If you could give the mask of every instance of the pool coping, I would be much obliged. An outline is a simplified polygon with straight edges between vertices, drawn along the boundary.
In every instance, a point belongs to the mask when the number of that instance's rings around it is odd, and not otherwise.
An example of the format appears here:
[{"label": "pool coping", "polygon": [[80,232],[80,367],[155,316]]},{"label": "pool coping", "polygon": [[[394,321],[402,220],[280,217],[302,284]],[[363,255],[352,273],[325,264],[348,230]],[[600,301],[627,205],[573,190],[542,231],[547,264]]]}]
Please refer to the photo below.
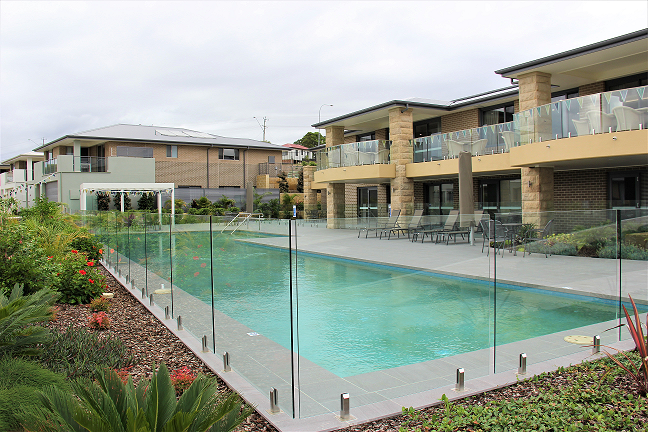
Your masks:
[{"label": "pool coping", "polygon": [[[231,388],[241,395],[245,401],[256,408],[257,412],[281,432],[319,432],[330,431],[393,416],[401,413],[402,407],[412,407],[418,409],[441,404],[441,397],[445,394],[449,400],[457,400],[487,391],[507,386],[541,373],[554,371],[559,368],[603,357],[603,353],[593,355],[590,349],[568,355],[528,365],[526,374],[520,376],[515,369],[466,380],[464,391],[456,391],[453,384],[395,398],[381,402],[354,407],[351,398],[351,419],[345,421],[333,412],[295,420],[285,412],[271,414],[268,396],[263,394],[234,370],[223,371],[223,358],[212,352],[202,352],[202,342],[186,330],[178,330],[173,319],[165,319],[165,312],[161,307],[151,304],[133,293],[134,287],[117,273],[116,269],[109,266],[108,262],[102,260],[103,267],[136,299],[186,346]],[[631,339],[610,344],[609,348],[626,351],[635,348]]]}]

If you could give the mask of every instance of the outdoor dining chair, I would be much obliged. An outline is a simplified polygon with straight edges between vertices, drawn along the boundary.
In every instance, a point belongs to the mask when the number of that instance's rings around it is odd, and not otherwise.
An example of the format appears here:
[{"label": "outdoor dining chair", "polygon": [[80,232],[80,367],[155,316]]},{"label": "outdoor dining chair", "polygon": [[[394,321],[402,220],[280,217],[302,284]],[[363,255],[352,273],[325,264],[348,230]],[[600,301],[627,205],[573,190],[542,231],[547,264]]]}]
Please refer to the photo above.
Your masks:
[{"label": "outdoor dining chair", "polygon": [[502,243],[502,257],[503,255],[503,248],[504,244],[508,238],[508,233],[506,229],[499,220],[482,219],[480,222],[482,229],[483,242],[482,247],[482,254],[487,241],[488,243],[487,255],[489,254],[491,241],[497,254],[498,243]]},{"label": "outdoor dining chair", "polygon": [[[525,239],[523,257],[527,253],[531,254],[531,251],[527,249],[529,244],[535,241],[541,241],[547,239],[551,233],[553,221],[553,219],[548,221],[544,228],[527,230],[527,233],[532,234],[537,234],[538,237],[529,238]],[[545,253],[545,257],[548,258],[547,248],[544,244]]]}]

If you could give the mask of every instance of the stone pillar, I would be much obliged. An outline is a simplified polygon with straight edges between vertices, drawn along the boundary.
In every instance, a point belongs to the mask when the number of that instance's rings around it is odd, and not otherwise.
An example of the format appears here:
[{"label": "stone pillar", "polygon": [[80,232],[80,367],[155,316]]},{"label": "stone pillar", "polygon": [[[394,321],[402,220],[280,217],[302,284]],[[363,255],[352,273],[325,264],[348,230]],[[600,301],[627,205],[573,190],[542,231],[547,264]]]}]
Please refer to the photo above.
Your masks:
[{"label": "stone pillar", "polygon": [[73,145],[73,169],[76,173],[81,171],[81,152],[80,141],[78,140],[74,140]]},{"label": "stone pillar", "polygon": [[[525,74],[519,76],[519,110],[524,111],[551,103],[551,75],[543,72],[533,72]],[[551,112],[547,113],[546,110],[533,110],[533,117],[528,119],[526,123],[527,125],[521,132],[521,142],[527,144],[531,141],[536,142],[550,139],[552,134],[551,119]]]},{"label": "stone pillar", "polygon": [[391,199],[391,206],[392,210],[401,210],[401,216],[406,215],[412,215],[414,208],[414,181],[406,177],[406,164],[411,163],[413,155],[411,141],[413,137],[413,122],[412,109],[398,108],[389,109],[389,118],[390,138],[392,142],[390,152],[390,162],[396,166],[396,177],[390,181],[392,190]]},{"label": "stone pillar", "polygon": [[523,167],[521,170],[521,186],[523,223],[531,223],[535,224],[537,228],[543,228],[549,220],[553,217],[551,213],[554,209],[553,205],[554,197],[554,184],[553,175],[554,171],[553,167]]},{"label": "stone pillar", "polygon": [[304,219],[318,219],[317,196],[317,191],[310,187],[314,180],[314,173],[316,170],[316,166],[304,166],[303,170],[304,206]]},{"label": "stone pillar", "polygon": [[327,189],[327,228],[335,229],[343,226],[345,206],[345,184],[339,183],[329,183]]},{"label": "stone pillar", "polygon": [[[344,217],[345,201],[345,184],[328,184],[327,189],[327,228],[338,228],[342,226],[342,221]],[[326,148],[344,144],[344,127],[340,126],[330,126],[326,128]]]},{"label": "stone pillar", "polygon": [[344,126],[327,126],[326,129],[326,137],[325,135],[326,148],[339,145],[344,144]]}]

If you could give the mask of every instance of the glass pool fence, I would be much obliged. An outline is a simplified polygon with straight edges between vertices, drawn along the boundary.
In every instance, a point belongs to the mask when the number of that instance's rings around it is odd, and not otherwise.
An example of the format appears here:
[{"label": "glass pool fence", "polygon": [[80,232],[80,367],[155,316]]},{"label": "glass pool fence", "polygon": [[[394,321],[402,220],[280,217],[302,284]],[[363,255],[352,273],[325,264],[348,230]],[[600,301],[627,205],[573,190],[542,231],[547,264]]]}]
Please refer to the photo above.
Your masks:
[{"label": "glass pool fence", "polygon": [[394,221],[386,217],[325,220],[256,220],[237,225],[215,216],[130,213],[88,212],[81,219],[104,243],[104,264],[123,277],[134,294],[164,312],[172,326],[180,326],[219,358],[226,357],[228,366],[266,396],[276,389],[278,408],[296,419],[340,412],[341,393],[349,394],[351,409],[440,388],[455,388],[458,368],[464,370],[465,381],[502,372],[518,373],[522,353],[528,366],[571,354],[592,352],[595,335],[604,346],[629,338],[622,309],[632,295],[645,319],[648,303],[647,271],[648,211],[631,209],[509,214],[433,215],[414,220],[410,215]]}]

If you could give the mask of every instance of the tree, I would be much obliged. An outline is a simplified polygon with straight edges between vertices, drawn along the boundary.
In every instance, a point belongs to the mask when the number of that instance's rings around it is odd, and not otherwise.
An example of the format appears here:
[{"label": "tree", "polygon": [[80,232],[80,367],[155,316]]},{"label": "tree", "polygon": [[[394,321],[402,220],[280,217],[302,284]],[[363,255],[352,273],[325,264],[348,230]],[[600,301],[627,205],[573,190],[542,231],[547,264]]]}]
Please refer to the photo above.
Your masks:
[{"label": "tree", "polygon": [[278,175],[279,181],[279,187],[280,193],[287,193],[289,190],[289,185],[287,180],[287,176],[285,172],[281,171]]},{"label": "tree", "polygon": [[294,144],[301,145],[305,147],[310,148],[314,147],[318,145],[318,137],[319,139],[319,144],[325,144],[325,137],[318,132],[308,132],[300,139],[294,142]]},{"label": "tree", "polygon": [[297,192],[299,193],[303,193],[304,191],[304,175],[303,168],[302,168],[299,173],[298,181],[297,186]]}]

